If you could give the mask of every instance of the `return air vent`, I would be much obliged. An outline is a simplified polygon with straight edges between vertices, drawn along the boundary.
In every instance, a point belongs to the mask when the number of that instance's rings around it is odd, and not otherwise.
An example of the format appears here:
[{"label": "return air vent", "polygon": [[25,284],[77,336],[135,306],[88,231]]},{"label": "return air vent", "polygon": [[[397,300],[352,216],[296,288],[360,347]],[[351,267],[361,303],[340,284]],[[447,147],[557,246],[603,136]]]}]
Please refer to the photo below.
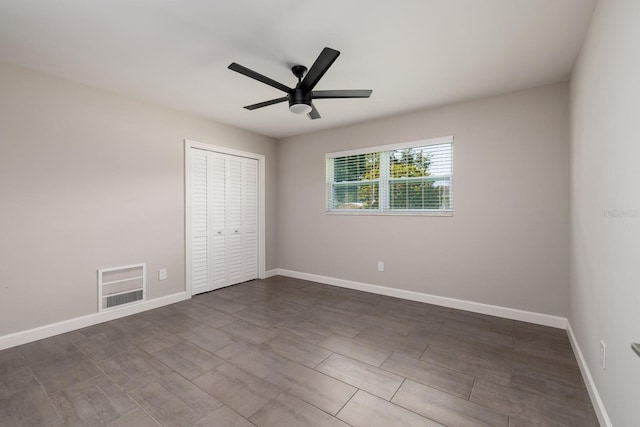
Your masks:
[{"label": "return air vent", "polygon": [[145,301],[146,297],[146,263],[103,269],[98,269],[98,307],[100,312],[120,307]]}]

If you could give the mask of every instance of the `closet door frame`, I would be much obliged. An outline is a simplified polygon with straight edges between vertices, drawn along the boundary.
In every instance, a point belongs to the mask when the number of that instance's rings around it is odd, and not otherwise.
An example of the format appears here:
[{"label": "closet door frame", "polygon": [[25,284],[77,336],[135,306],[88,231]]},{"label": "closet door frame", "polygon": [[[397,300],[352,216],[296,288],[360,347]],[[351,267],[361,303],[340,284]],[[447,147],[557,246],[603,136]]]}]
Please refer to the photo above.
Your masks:
[{"label": "closet door frame", "polygon": [[198,149],[257,160],[258,164],[258,279],[265,279],[265,253],[266,249],[265,242],[265,157],[264,155],[242,151],[225,147],[212,145],[191,140],[185,139],[184,144],[185,178],[185,275],[186,293],[190,299],[192,292],[191,265],[192,260],[191,245],[192,236],[191,211],[191,171],[191,149],[195,148]]}]

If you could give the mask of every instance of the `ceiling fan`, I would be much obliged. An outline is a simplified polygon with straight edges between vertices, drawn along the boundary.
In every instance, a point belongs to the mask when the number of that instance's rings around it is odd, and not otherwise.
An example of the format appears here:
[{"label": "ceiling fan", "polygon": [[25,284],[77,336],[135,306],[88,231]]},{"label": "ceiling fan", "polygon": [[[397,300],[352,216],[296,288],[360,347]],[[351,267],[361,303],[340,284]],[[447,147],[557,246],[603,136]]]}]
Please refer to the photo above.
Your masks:
[{"label": "ceiling fan", "polygon": [[307,114],[310,119],[317,119],[321,117],[312,101],[316,99],[361,98],[368,98],[373,90],[333,90],[313,91],[314,88],[340,54],[337,50],[325,47],[309,70],[303,65],[294,65],[291,69],[293,73],[298,79],[297,85],[292,88],[236,63],[229,64],[228,68],[239,73],[259,81],[287,93],[287,96],[243,107],[249,110],[253,110],[282,102],[288,101],[290,111],[296,114]]}]

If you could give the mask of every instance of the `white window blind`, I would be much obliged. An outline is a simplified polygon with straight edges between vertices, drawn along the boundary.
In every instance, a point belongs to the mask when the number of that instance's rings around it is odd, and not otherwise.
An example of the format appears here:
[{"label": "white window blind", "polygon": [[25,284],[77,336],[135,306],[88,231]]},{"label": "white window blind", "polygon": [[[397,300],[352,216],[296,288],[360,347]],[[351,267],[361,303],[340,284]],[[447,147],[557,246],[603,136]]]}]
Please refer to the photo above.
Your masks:
[{"label": "white window blind", "polygon": [[421,141],[336,153],[326,154],[327,177],[326,202],[327,211],[333,213],[386,213],[409,214],[453,214],[453,136]]}]

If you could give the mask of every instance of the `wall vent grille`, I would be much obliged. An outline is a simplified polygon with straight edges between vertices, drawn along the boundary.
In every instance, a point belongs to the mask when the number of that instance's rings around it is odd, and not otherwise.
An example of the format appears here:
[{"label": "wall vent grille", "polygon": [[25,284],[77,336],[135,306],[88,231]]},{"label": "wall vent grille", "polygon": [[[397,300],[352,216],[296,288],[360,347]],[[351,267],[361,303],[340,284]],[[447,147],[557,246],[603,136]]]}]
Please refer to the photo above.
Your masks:
[{"label": "wall vent grille", "polygon": [[146,299],[146,263],[102,269],[98,269],[98,304],[99,312],[145,301]]}]

